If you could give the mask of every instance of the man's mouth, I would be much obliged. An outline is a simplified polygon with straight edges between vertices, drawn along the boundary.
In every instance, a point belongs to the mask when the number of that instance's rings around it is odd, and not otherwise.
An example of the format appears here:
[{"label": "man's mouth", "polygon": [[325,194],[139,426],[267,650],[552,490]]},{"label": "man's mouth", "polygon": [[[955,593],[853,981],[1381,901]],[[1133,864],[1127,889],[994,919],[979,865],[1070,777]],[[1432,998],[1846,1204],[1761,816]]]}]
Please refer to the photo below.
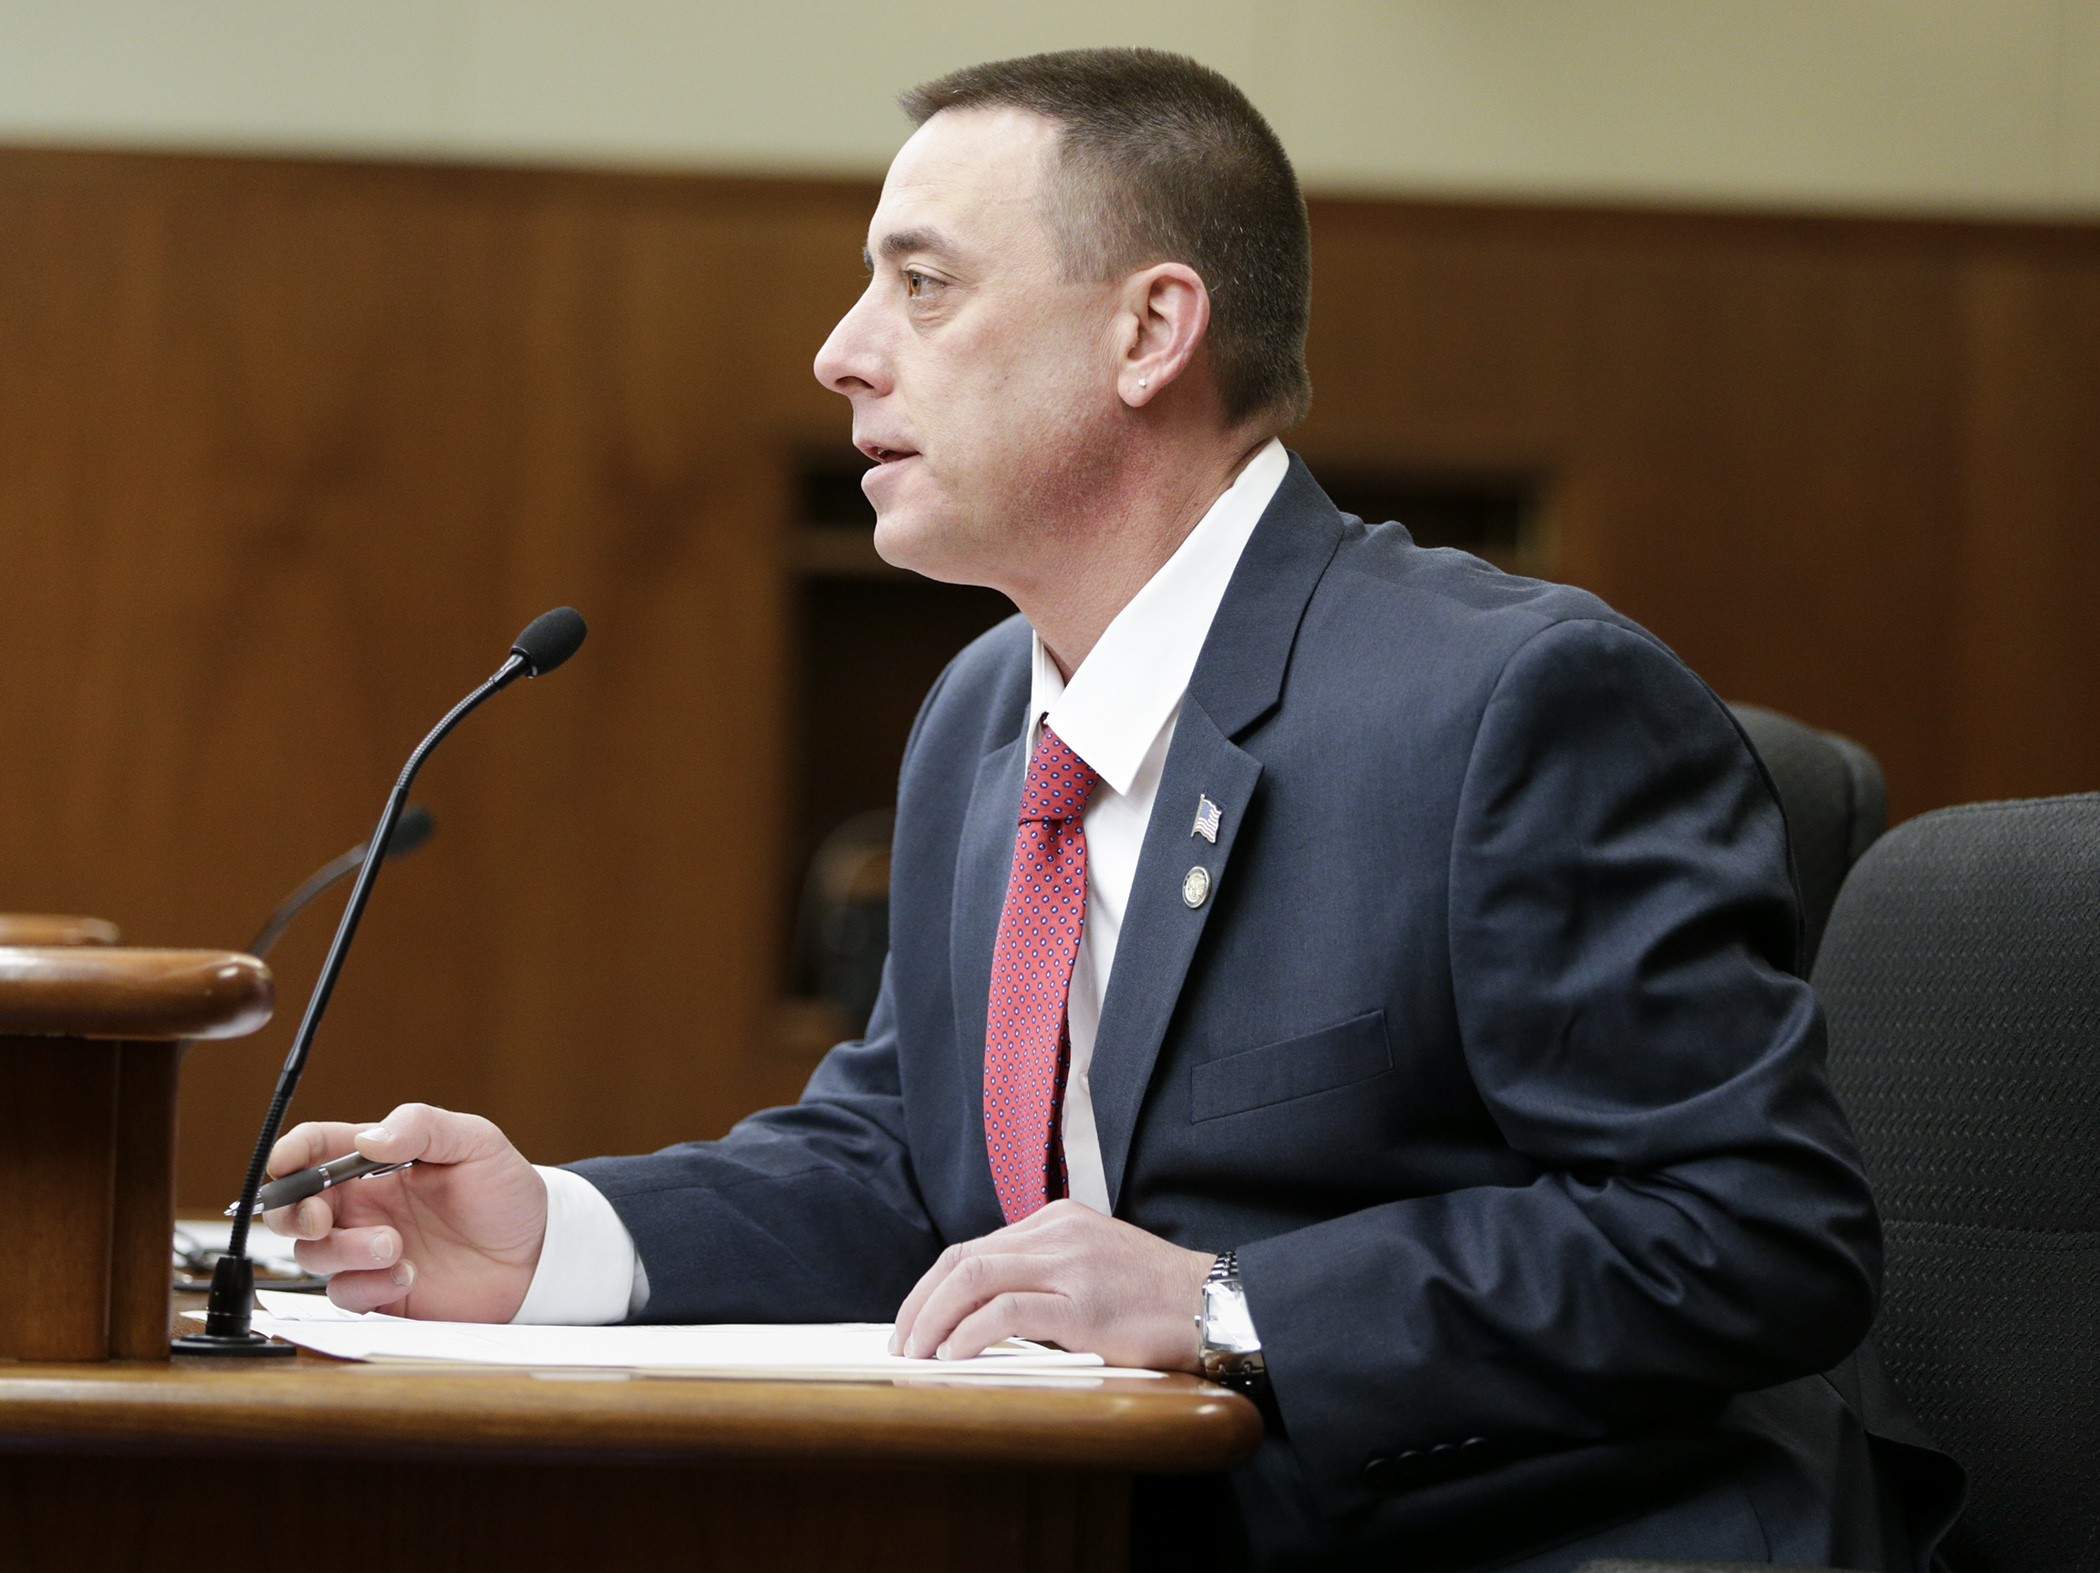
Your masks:
[{"label": "man's mouth", "polygon": [[886,465],[917,456],[916,450],[904,447],[891,446],[871,440],[858,442],[856,446],[876,465]]}]

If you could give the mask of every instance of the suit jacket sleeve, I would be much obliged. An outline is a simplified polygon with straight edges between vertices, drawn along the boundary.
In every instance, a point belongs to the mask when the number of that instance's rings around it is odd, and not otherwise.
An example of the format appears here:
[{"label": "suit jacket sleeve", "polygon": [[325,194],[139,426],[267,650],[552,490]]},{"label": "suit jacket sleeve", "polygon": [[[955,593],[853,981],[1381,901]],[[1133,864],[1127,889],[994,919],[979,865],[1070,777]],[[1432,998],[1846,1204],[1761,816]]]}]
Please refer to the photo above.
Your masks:
[{"label": "suit jacket sleeve", "polygon": [[1807,986],[1788,975],[1797,925],[1777,801],[1723,706],[1665,650],[1638,631],[1600,619],[1549,624],[1508,659],[1482,710],[1459,798],[1449,876],[1450,972],[1466,1067],[1505,1141],[1537,1167],[1533,1181],[1404,1198],[1241,1248],[1240,1263],[1284,1422],[1316,1490],[1349,1494],[1370,1455],[1474,1441],[1484,1458],[1628,1431],[1832,1364],[1864,1336],[1879,1281],[1879,1228],[1847,1127],[1822,1074],[1822,1020]]}]

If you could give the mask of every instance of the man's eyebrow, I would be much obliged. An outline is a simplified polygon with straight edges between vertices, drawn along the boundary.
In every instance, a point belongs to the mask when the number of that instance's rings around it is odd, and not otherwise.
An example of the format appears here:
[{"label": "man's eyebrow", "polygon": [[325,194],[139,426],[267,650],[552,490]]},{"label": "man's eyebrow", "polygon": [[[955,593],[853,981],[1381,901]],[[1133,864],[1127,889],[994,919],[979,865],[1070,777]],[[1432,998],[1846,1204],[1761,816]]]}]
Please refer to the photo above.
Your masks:
[{"label": "man's eyebrow", "polygon": [[[880,253],[885,260],[895,262],[908,255],[921,252],[952,253],[954,247],[940,231],[929,229],[915,229],[887,234],[880,242]],[[873,259],[864,248],[863,263],[872,271]]]}]

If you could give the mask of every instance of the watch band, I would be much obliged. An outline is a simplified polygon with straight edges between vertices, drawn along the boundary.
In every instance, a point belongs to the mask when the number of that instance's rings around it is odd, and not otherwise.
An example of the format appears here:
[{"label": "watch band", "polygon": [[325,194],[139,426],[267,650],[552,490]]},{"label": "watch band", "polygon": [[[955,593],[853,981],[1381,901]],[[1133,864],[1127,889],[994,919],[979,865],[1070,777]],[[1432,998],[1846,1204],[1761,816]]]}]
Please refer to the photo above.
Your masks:
[{"label": "watch band", "polygon": [[1235,1251],[1227,1251],[1216,1258],[1204,1283],[1200,1308],[1195,1317],[1199,1336],[1199,1357],[1205,1378],[1254,1397],[1267,1387],[1266,1363],[1241,1284]]}]

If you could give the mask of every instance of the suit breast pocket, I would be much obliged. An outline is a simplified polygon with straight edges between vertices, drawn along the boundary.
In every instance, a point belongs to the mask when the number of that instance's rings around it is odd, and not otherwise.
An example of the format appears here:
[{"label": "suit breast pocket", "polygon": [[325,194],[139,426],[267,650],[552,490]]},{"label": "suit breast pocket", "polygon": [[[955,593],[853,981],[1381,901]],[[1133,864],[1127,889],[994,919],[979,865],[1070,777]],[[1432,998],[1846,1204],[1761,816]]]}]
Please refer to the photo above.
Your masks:
[{"label": "suit breast pocket", "polygon": [[1376,1010],[1311,1034],[1235,1053],[1193,1068],[1191,1079],[1191,1122],[1196,1123],[1286,1102],[1362,1082],[1392,1069],[1393,1062],[1382,1010]]}]

